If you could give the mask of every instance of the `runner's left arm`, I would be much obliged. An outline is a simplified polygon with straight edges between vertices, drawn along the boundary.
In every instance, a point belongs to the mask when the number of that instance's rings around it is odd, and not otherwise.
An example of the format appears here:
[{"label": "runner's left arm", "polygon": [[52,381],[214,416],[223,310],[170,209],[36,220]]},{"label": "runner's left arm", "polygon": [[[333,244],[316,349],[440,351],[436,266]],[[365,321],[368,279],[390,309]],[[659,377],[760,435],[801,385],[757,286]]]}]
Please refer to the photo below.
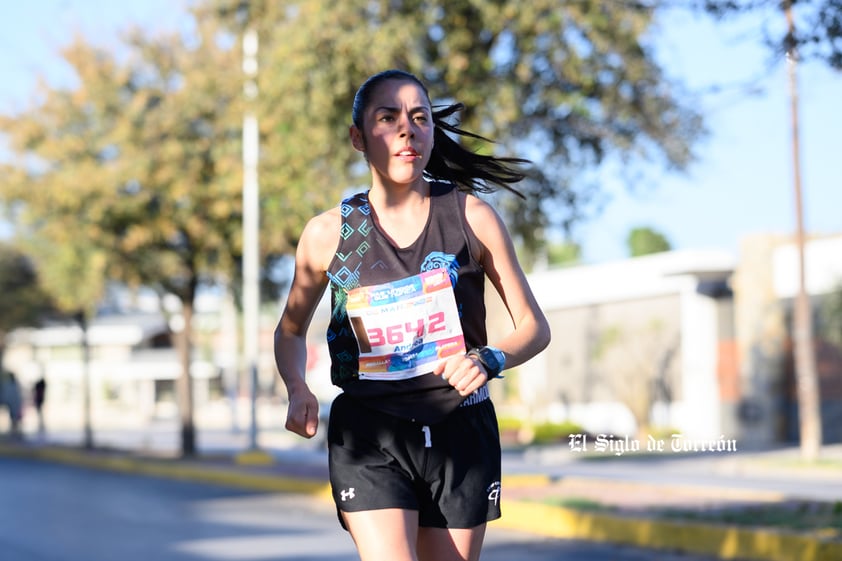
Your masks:
[{"label": "runner's left arm", "polygon": [[[466,196],[466,216],[468,225],[479,245],[479,258],[487,276],[501,298],[512,320],[513,329],[500,339],[488,343],[502,351],[506,356],[506,369],[522,364],[537,354],[548,345],[550,338],[549,325],[533,294],[517,258],[511,238],[502,220],[492,207],[475,196]],[[487,374],[477,361],[469,357],[459,358],[440,365],[435,372],[446,378],[463,395],[468,395],[483,385],[487,380]]]}]

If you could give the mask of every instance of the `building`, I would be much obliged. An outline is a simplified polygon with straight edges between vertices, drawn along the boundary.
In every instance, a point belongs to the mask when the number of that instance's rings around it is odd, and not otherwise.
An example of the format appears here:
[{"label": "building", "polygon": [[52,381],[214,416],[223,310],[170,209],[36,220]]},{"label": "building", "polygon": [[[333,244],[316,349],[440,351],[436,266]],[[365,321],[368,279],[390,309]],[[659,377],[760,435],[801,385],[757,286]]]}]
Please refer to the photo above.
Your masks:
[{"label": "building", "polygon": [[[491,383],[499,415],[534,423],[572,421],[589,432],[638,437],[648,432],[679,433],[691,439],[737,439],[743,447],[798,440],[798,424],[791,337],[792,302],[798,286],[797,252],[789,239],[755,235],[743,241],[736,256],[728,252],[692,250],[674,251],[608,263],[543,270],[528,276],[533,291],[552,324],[553,338],[548,348],[526,364],[507,372],[505,381]],[[169,326],[159,313],[133,313],[98,317],[87,332],[92,358],[85,372],[80,348],[81,330],[72,323],[10,333],[3,365],[16,373],[25,389],[43,375],[48,381],[50,407],[65,403],[70,414],[78,415],[84,376],[89,376],[94,411],[112,407],[143,420],[175,414],[175,379],[181,374]],[[813,303],[825,442],[842,442],[842,331],[833,336],[832,326],[842,330],[842,297],[835,325],[830,319],[828,302],[833,294],[842,294],[842,235],[810,239],[805,252],[809,293]],[[201,307],[194,319],[195,344],[192,371],[196,406],[224,399],[238,384],[236,314],[217,297],[217,304]],[[330,382],[325,331],[330,308],[326,297],[310,325],[307,375],[315,394],[326,404],[338,391]],[[265,317],[261,319],[259,379],[264,395],[284,397],[272,359],[272,333],[277,317]],[[492,288],[487,288],[490,338],[505,329],[508,318]]]},{"label": "building", "polygon": [[[691,439],[738,439],[747,447],[798,439],[791,331],[792,302],[797,286],[796,248],[788,239],[757,235],[744,240],[738,255],[707,251],[674,251],[597,265],[558,268],[531,274],[529,281],[552,326],[553,338],[547,350],[509,376],[517,391],[497,391],[500,414],[522,417],[535,423],[572,421],[592,433],[638,436],[649,431],[678,432]],[[827,312],[826,300],[842,288],[842,235],[812,239],[805,250],[808,288],[813,306],[825,442],[842,441],[842,348],[830,342],[820,327]],[[498,330],[504,326],[499,302],[490,303]]]},{"label": "building", "polygon": [[721,378],[729,376],[734,366],[720,359],[731,342],[732,295],[727,283],[734,269],[734,257],[722,252],[679,251],[596,265],[552,269],[531,275],[529,281],[550,322],[553,334],[549,348],[516,373],[521,396],[532,421],[573,421],[591,432],[635,436],[637,432],[651,427],[678,429],[693,437],[718,438],[729,422],[727,407],[723,406]]},{"label": "building", "polygon": [[[24,388],[31,388],[41,377],[48,382],[50,404],[54,415],[60,415],[57,410],[66,409],[77,415],[86,382],[90,389],[92,409],[101,410],[105,407],[124,410],[127,416],[150,419],[175,414],[175,382],[181,372],[176,350],[173,345],[170,329],[162,315],[154,313],[132,313],[101,316],[92,320],[87,330],[88,362],[84,362],[83,331],[79,325],[71,322],[54,324],[35,329],[18,329],[8,336],[4,365],[16,374]],[[192,368],[196,400],[202,402],[209,399],[212,382],[218,374],[211,362],[197,357]]]}]

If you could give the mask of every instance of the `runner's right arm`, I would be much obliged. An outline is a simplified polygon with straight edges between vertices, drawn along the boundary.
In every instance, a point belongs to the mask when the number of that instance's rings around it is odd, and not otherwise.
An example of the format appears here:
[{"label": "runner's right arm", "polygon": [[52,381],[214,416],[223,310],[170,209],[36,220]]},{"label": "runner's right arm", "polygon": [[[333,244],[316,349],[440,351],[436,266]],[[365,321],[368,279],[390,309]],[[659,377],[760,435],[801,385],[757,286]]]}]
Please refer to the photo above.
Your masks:
[{"label": "runner's right arm", "polygon": [[286,424],[286,429],[306,438],[312,438],[317,432],[319,406],[317,398],[310,390],[305,380],[307,357],[306,335],[313,315],[323,295],[328,282],[326,271],[335,252],[339,237],[340,217],[336,208],[311,219],[304,228],[296,250],[294,277],[284,311],[275,330],[274,339],[274,352],[277,368],[286,387],[289,401]]}]

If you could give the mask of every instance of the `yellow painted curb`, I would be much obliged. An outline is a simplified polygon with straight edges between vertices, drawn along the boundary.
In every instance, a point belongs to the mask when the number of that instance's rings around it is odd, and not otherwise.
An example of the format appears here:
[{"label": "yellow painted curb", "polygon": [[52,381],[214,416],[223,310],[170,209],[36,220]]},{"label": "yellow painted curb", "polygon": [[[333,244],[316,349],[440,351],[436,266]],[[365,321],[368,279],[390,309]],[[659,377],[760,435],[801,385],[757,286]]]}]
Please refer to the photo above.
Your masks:
[{"label": "yellow painted curb", "polygon": [[238,465],[255,466],[262,466],[273,465],[275,462],[275,458],[267,452],[262,450],[249,450],[236,454],[235,461]]},{"label": "yellow painted curb", "polygon": [[692,553],[713,555],[723,559],[747,558],[769,561],[828,561],[842,559],[842,542],[828,540],[820,536],[721,525],[634,518],[601,513],[591,513],[536,503],[514,502],[505,504],[500,525],[509,529],[526,531],[552,537],[624,544],[657,549],[675,549]]},{"label": "yellow painted curb", "polygon": [[329,486],[326,482],[268,474],[243,473],[239,471],[222,468],[210,468],[206,466],[175,461],[162,461],[121,456],[109,456],[89,454],[73,450],[57,448],[26,449],[0,444],[0,455],[39,459],[94,469],[102,469],[125,473],[131,473],[196,482],[219,484],[254,490],[261,490],[273,492],[294,492],[323,496]]},{"label": "yellow painted curb", "polygon": [[502,485],[503,489],[538,487],[546,486],[552,482],[552,478],[550,476],[543,474],[512,474],[510,475],[504,475],[502,479]]}]

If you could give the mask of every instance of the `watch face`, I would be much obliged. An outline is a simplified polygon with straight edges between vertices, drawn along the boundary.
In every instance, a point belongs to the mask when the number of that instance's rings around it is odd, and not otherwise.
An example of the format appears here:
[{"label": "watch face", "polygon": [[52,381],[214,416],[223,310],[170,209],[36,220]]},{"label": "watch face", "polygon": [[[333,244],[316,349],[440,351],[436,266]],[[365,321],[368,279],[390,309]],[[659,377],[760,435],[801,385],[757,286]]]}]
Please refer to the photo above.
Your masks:
[{"label": "watch face", "polygon": [[495,378],[499,376],[504,367],[505,361],[505,355],[498,349],[488,346],[476,348],[471,350],[468,354],[474,356],[482,363],[490,378]]},{"label": "watch face", "polygon": [[496,352],[491,349],[485,348],[483,351],[483,358],[488,364],[491,369],[497,372],[499,372],[501,365],[498,357]]},{"label": "watch face", "polygon": [[494,349],[493,352],[498,363],[498,368],[502,371],[505,366],[505,362],[506,358],[504,353],[498,349]]}]

